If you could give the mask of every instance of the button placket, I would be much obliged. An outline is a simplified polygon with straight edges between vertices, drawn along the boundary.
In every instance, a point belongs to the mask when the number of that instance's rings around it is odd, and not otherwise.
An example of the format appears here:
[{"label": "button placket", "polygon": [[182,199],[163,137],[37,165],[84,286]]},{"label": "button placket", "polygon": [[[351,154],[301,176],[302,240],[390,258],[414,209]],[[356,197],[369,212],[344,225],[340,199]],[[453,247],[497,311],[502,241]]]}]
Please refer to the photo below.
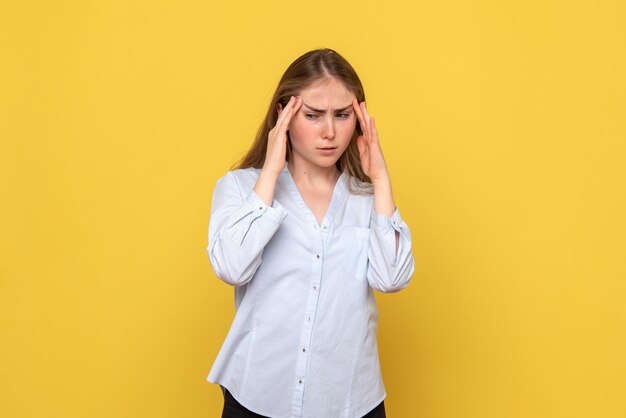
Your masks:
[{"label": "button placket", "polygon": [[296,373],[297,383],[294,389],[294,394],[292,408],[294,415],[299,415],[302,411],[304,396],[306,373],[308,363],[315,316],[317,310],[319,295],[320,295],[319,288],[321,280],[324,255],[322,229],[314,225],[314,238],[313,242],[317,242],[317,245],[313,245],[312,252],[313,257],[310,280],[311,289],[306,304],[305,315],[300,340],[299,353],[296,364]]}]

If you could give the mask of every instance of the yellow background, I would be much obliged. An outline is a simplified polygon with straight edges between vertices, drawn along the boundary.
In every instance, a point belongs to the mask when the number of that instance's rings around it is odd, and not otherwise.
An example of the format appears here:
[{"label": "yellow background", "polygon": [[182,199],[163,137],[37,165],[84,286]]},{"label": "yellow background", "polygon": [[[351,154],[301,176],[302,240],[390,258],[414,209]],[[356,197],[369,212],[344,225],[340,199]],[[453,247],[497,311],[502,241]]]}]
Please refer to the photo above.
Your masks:
[{"label": "yellow background", "polygon": [[391,172],[397,204],[412,230],[416,268],[411,285],[399,294],[377,295],[381,313],[379,337],[388,415],[393,418],[493,418],[626,417],[626,64],[626,9],[622,0],[556,1],[375,1],[317,1],[312,2],[102,1],[5,1],[0,8],[0,243],[0,417],[218,417],[222,407],[221,391],[205,379],[234,314],[232,289],[214,276],[206,252],[210,199],[215,181],[247,150],[282,72],[298,55],[317,47],[333,47],[349,60],[361,76]]}]

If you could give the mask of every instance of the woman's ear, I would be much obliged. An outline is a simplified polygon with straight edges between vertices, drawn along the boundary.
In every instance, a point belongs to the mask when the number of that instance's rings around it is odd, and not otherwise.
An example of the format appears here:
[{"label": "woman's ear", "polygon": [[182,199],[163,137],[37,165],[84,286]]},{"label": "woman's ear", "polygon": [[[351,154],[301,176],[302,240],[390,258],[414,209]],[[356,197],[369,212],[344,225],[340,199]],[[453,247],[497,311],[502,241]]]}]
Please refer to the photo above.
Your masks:
[{"label": "woman's ear", "polygon": [[279,116],[282,111],[282,107],[283,108],[281,104],[279,103],[277,103],[277,113]]}]

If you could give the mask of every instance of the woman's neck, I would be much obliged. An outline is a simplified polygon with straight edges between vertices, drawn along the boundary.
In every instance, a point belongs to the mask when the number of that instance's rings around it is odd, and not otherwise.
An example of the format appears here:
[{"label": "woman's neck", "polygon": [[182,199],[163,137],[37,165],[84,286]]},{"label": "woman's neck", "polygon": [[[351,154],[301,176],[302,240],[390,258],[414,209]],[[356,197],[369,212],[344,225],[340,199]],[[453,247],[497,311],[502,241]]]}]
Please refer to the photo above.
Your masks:
[{"label": "woman's neck", "polygon": [[294,161],[288,161],[288,169],[292,177],[297,184],[316,187],[334,186],[341,174],[335,165],[328,167],[313,167],[298,163]]}]

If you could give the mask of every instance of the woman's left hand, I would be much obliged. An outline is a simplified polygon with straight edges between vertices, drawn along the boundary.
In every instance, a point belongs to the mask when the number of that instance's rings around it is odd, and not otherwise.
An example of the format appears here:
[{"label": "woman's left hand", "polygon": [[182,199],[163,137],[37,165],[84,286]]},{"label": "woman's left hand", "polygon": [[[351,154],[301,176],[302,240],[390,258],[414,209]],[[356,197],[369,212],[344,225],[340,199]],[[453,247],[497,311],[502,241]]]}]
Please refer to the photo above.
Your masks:
[{"label": "woman's left hand", "polygon": [[365,102],[359,103],[356,97],[352,103],[360,124],[363,134],[358,136],[356,140],[364,173],[371,179],[373,183],[381,181],[389,181],[389,174],[382,152],[374,119],[367,111]]}]

